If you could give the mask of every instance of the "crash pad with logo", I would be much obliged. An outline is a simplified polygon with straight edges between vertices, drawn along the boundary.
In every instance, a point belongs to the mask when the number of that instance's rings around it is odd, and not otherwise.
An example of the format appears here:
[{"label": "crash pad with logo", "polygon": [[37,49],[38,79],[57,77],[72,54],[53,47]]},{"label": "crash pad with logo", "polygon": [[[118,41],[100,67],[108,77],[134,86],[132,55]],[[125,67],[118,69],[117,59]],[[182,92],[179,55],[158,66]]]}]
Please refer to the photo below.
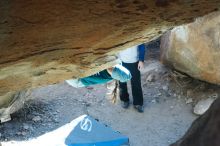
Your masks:
[{"label": "crash pad with logo", "polygon": [[99,122],[91,117],[86,115],[79,121],[77,121],[78,123],[70,133],[67,138],[66,137],[65,144],[68,146],[120,146],[124,145],[123,146],[129,145],[129,141],[128,137],[127,137],[107,126]]}]

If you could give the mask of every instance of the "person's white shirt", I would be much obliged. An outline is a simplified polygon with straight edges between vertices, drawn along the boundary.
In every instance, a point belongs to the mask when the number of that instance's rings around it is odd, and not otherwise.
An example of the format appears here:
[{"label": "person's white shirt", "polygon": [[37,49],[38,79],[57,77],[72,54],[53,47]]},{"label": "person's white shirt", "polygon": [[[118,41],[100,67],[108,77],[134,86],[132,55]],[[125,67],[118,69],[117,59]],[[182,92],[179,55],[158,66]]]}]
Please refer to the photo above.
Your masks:
[{"label": "person's white shirt", "polygon": [[127,48],[127,49],[120,52],[119,52],[118,56],[121,61],[125,63],[134,63],[138,61],[139,60],[138,57],[138,46],[132,46],[134,47]]}]

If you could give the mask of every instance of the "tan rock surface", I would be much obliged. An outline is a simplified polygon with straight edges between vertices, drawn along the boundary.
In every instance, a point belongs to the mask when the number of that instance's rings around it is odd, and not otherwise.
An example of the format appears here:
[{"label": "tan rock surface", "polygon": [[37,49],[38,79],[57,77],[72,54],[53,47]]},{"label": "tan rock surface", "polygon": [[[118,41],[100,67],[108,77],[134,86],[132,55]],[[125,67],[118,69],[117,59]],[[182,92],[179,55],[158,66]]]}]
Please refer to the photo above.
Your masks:
[{"label": "tan rock surface", "polygon": [[171,32],[167,32],[162,38],[161,43],[161,58],[163,62],[173,67],[178,70],[198,79],[206,81],[212,83],[216,84],[220,84],[220,12],[217,12],[196,20],[194,23],[174,28]]},{"label": "tan rock surface", "polygon": [[195,17],[202,16],[211,12],[217,11],[220,5],[219,0],[197,0],[191,1],[187,0],[151,0],[147,1],[141,0],[110,0],[106,1],[102,0],[75,0],[71,1],[67,0],[23,0],[13,1],[1,0],[0,3],[0,94],[0,107],[7,107],[13,101],[13,95],[18,91],[39,86],[44,86],[50,84],[54,84],[69,78],[89,75],[108,67],[116,63],[115,53],[121,49],[154,39],[173,26],[192,21]]}]

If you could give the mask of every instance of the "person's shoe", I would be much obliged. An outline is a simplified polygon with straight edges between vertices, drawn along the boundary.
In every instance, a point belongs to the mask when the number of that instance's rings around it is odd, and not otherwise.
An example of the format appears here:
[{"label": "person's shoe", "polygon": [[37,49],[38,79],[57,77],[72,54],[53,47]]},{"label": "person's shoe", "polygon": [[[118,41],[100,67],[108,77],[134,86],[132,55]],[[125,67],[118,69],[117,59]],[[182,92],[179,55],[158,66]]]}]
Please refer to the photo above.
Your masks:
[{"label": "person's shoe", "polygon": [[121,101],[121,106],[122,108],[127,109],[129,106],[129,101],[123,102],[125,101]]},{"label": "person's shoe", "polygon": [[134,105],[134,107],[139,113],[143,113],[144,111],[144,110],[143,106],[139,105]]}]

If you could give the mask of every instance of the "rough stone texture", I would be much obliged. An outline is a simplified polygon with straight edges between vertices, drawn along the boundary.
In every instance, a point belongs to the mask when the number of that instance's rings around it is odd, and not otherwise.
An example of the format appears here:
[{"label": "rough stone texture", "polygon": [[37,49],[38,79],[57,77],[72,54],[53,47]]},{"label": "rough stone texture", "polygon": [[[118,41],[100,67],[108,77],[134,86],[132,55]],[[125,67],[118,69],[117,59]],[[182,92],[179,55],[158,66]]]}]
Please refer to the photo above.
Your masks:
[{"label": "rough stone texture", "polygon": [[193,23],[174,28],[173,30],[168,32],[162,37],[161,42],[161,58],[164,63],[169,65],[180,71],[198,79],[206,81],[212,83],[216,84],[220,84],[220,12],[218,12],[208,15],[200,19],[198,19]]},{"label": "rough stone texture", "polygon": [[211,105],[215,100],[216,99],[211,97],[209,98],[200,100],[198,103],[197,102],[193,110],[194,113],[198,115],[202,115],[203,114],[208,110]]},{"label": "rough stone texture", "polygon": [[219,124],[220,122],[220,98],[218,98],[211,106],[207,112],[203,115],[201,116],[195,121],[193,123],[187,132],[183,137],[183,138],[178,141],[170,146],[219,146],[220,142],[220,132],[219,134],[220,128]]},{"label": "rough stone texture", "polygon": [[27,0],[19,0],[15,1],[1,0],[0,3],[0,93],[0,108],[5,107],[13,103],[16,92],[26,89],[50,84],[54,84],[69,78],[89,75],[108,67],[116,63],[115,53],[121,49],[154,39],[173,26],[192,21],[196,17],[202,16],[211,12],[217,11],[220,5],[219,0],[148,0],[150,1],[142,0],[83,0],[84,1],[76,0]]}]

